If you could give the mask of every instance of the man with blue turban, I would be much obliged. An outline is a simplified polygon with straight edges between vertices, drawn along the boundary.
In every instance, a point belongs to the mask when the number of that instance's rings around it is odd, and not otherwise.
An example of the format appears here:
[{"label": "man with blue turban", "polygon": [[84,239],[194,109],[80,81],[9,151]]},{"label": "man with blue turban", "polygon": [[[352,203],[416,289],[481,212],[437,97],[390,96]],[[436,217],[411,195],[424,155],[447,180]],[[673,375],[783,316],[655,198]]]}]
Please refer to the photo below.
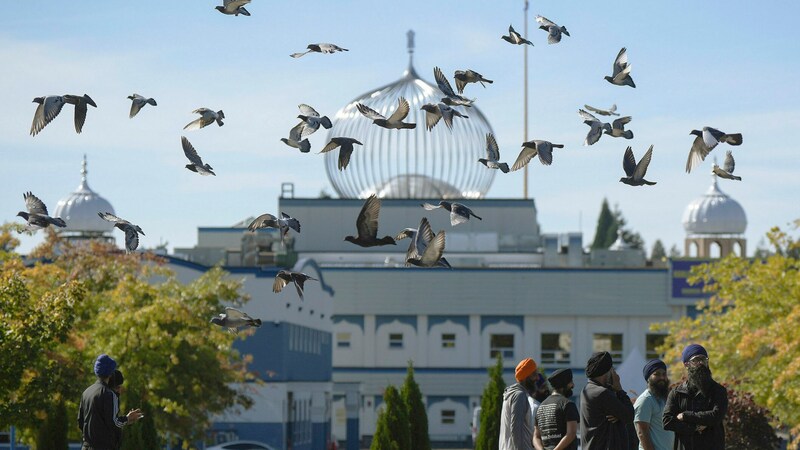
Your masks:
[{"label": "man with blue turban", "polygon": [[648,387],[636,400],[634,407],[634,422],[639,441],[639,450],[673,450],[674,433],[663,429],[663,412],[669,390],[669,381],[666,364],[661,359],[650,359],[643,368],[643,375]]}]

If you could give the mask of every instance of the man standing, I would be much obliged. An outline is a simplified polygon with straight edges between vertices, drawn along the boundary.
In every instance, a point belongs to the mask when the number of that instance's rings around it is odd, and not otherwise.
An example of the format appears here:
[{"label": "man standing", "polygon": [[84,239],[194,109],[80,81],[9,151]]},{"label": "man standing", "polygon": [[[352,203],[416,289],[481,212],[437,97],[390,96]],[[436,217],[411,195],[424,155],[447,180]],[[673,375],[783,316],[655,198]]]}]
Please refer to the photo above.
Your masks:
[{"label": "man standing", "polygon": [[621,386],[619,378],[612,366],[612,358],[609,352],[595,352],[587,362],[586,371],[588,382],[581,393],[580,416],[581,443],[584,450],[609,449],[623,449],[628,448],[627,424],[632,423],[634,413],[631,401]]},{"label": "man standing", "polygon": [[572,370],[568,369],[558,369],[548,379],[552,389],[552,394],[540,404],[536,414],[534,436],[534,447],[538,450],[577,450],[577,442],[576,437],[577,433],[579,416],[577,408],[570,398],[573,393],[572,388],[574,387]]},{"label": "man standing", "polygon": [[547,380],[542,374],[537,371],[535,375],[535,390],[528,398],[530,406],[531,422],[535,426],[535,419],[538,407],[550,395]]},{"label": "man standing", "polygon": [[116,368],[116,362],[106,354],[102,354],[97,357],[94,367],[94,372],[98,378],[96,382],[87,388],[82,395],[78,416],[78,426],[82,433],[83,442],[82,450],[112,450],[116,445],[115,428],[121,428],[126,424],[133,424],[143,416],[138,409],[132,410],[126,415],[126,421],[122,421],[117,417],[119,404],[117,397],[108,384]]},{"label": "man standing", "polygon": [[668,395],[663,415],[664,429],[675,431],[675,450],[725,450],[724,421],[727,411],[728,402],[726,389],[711,378],[708,354],[705,348],[698,344],[690,344],[682,351],[682,359],[687,372],[687,380],[674,388]]},{"label": "man standing", "polygon": [[499,444],[499,450],[533,450],[533,427],[531,415],[531,406],[527,398],[536,391],[536,381],[539,375],[536,371],[537,366],[534,360],[530,358],[526,358],[519,363],[515,370],[515,377],[517,383],[506,388],[503,394]]},{"label": "man standing", "polygon": [[664,430],[662,418],[667,396],[669,391],[669,381],[666,364],[661,359],[652,359],[646,363],[643,369],[643,375],[647,383],[648,387],[637,399],[634,405],[635,414],[634,421],[639,441],[639,450],[673,450],[674,432]]}]

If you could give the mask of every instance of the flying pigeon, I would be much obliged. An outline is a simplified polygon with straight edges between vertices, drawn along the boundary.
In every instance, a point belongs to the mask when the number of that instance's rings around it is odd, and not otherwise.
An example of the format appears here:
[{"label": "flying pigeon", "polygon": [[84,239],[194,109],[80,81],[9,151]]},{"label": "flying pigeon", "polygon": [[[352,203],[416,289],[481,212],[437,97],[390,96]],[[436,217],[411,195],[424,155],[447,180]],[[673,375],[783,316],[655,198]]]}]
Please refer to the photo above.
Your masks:
[{"label": "flying pigeon", "polygon": [[280,270],[276,276],[273,285],[273,293],[280,293],[287,284],[293,283],[295,286],[300,299],[304,300],[303,290],[305,281],[310,280],[319,281],[319,280],[301,272],[294,272],[287,270]]},{"label": "flying pigeon", "polygon": [[456,70],[454,76],[455,83],[459,94],[462,94],[465,87],[468,83],[479,83],[485,88],[485,83],[493,84],[493,81],[485,78],[479,73],[472,70],[469,69],[465,70]]},{"label": "flying pigeon", "polygon": [[66,227],[66,223],[63,219],[50,217],[48,213],[46,205],[40,199],[30,192],[22,194],[26,204],[27,212],[21,211],[16,214],[27,222],[26,230],[31,231],[46,228],[51,225],[59,227]]},{"label": "flying pigeon", "polygon": [[460,106],[471,107],[472,103],[474,103],[475,99],[468,99],[454,92],[449,82],[439,67],[434,67],[434,76],[439,89],[443,92],[446,97],[442,98],[441,102],[449,106]]},{"label": "flying pigeon", "polygon": [[254,319],[247,314],[234,308],[226,307],[225,312],[211,319],[211,323],[215,324],[226,329],[233,334],[238,334],[238,330],[241,328],[253,327],[257,328],[261,326],[262,322],[261,319]]},{"label": "flying pigeon", "polygon": [[398,100],[398,106],[395,111],[388,119],[376,111],[363,104],[359,103],[356,105],[358,110],[366,117],[372,120],[374,124],[389,129],[414,129],[417,125],[414,123],[407,123],[402,121],[407,117],[410,110],[408,102],[405,98],[401,97]]},{"label": "flying pigeon", "polygon": [[655,185],[657,182],[646,181],[644,177],[652,157],[653,146],[652,144],[648,150],[637,164],[630,146],[626,149],[623,160],[623,166],[626,176],[619,179],[619,181],[630,186]]},{"label": "flying pigeon", "polygon": [[64,96],[45,96],[43,97],[37,97],[33,99],[33,102],[39,104],[35,112],[30,132],[30,136],[35,136],[60,113],[65,103]]},{"label": "flying pigeon", "polygon": [[82,128],[85,122],[88,109],[88,104],[96,108],[96,104],[88,95],[84,94],[83,96],[71,95],[64,95],[63,97],[65,102],[75,106],[74,117],[74,125],[77,133],[82,133]]},{"label": "flying pigeon", "polygon": [[332,126],[330,119],[326,116],[319,117],[321,116],[315,109],[308,105],[304,104],[300,104],[298,107],[302,113],[297,117],[302,120],[304,124],[301,134],[302,138],[312,134],[318,130],[321,124],[326,129],[330,129]]},{"label": "flying pigeon", "polygon": [[426,112],[426,127],[429,131],[443,118],[446,125],[451,131],[452,129],[454,116],[465,118],[469,117],[443,103],[434,104],[432,103],[427,103],[420,108]]},{"label": "flying pigeon", "polygon": [[634,88],[636,87],[630,75],[632,66],[628,62],[627,50],[624,46],[618,54],[614,62],[612,76],[604,76],[605,80],[615,85],[622,86],[626,85]]},{"label": "flying pigeon", "polygon": [[138,114],[141,109],[147,104],[154,106],[158,106],[156,102],[153,98],[147,98],[135,93],[127,97],[128,99],[132,100],[132,103],[129,115],[129,118],[132,118]]},{"label": "flying pigeon", "polygon": [[509,168],[507,163],[499,163],[500,155],[499,148],[494,136],[492,133],[487,133],[486,138],[486,146],[487,158],[479,158],[478,161],[491,169],[498,169],[505,173],[509,173]]},{"label": "flying pigeon", "polygon": [[522,144],[522,149],[511,169],[513,171],[519,170],[528,164],[532,158],[538,155],[540,162],[544,165],[552,165],[552,154],[553,148],[563,148],[564,144],[554,144],[548,141],[540,140],[532,140]]},{"label": "flying pigeon", "polygon": [[584,120],[584,124],[588,125],[590,126],[590,130],[585,138],[584,145],[587,146],[595,144],[602,136],[604,130],[609,131],[611,130],[611,125],[607,123],[602,122],[591,114],[582,109],[579,109],[579,114]]},{"label": "flying pigeon", "polygon": [[244,8],[244,5],[249,4],[252,0],[224,0],[222,6],[216,6],[215,9],[224,14],[237,16],[241,14],[245,16],[249,16],[251,15],[248,10]]},{"label": "flying pigeon", "polygon": [[124,232],[125,236],[125,244],[126,254],[135,251],[139,243],[138,234],[146,235],[138,225],[135,225],[108,212],[98,212],[98,216],[102,219],[114,223],[114,226]]},{"label": "flying pigeon", "polygon": [[[419,257],[419,253],[417,251],[417,237],[418,229],[414,228],[404,228],[394,239],[398,241],[409,237],[411,241],[406,253],[406,259]],[[426,220],[426,224],[422,229],[423,234],[422,238],[426,243],[432,241],[434,237],[430,224]],[[437,263],[437,265],[442,267],[451,268],[451,266],[445,257],[441,257]],[[407,267],[410,263],[406,263]]]},{"label": "flying pigeon", "polygon": [[365,202],[359,214],[356,222],[357,232],[357,236],[347,236],[344,240],[362,247],[368,247],[388,245],[396,245],[395,240],[390,236],[385,236],[379,239],[377,237],[378,224],[381,200],[373,193]]},{"label": "flying pigeon", "polygon": [[308,50],[304,52],[291,54],[290,56],[294,58],[298,58],[303,56],[306,54],[316,52],[316,53],[331,54],[336,52],[349,51],[348,49],[342,48],[334,44],[326,43],[320,43],[316,44],[309,44],[307,47]]},{"label": "flying pigeon", "polygon": [[607,116],[616,115],[614,116],[618,116],[621,114],[616,113],[617,106],[614,104],[608,109],[606,110],[595,108],[589,105],[585,104],[584,107],[588,110],[600,115]]},{"label": "flying pigeon", "polygon": [[560,42],[562,37],[562,33],[565,35],[570,36],[570,35],[565,26],[559,26],[541,15],[537,15],[535,19],[538,24],[539,22],[539,28],[548,32],[548,44],[555,44]]},{"label": "flying pigeon", "polygon": [[731,151],[729,149],[726,153],[726,157],[722,169],[715,163],[712,169],[712,173],[722,178],[733,180],[741,181],[741,177],[733,175],[735,167],[735,162]]},{"label": "flying pigeon", "polygon": [[507,36],[505,35],[501,36],[502,39],[512,44],[519,45],[527,44],[533,46],[533,43],[523,37],[513,29],[513,26],[509,25],[509,35]]},{"label": "flying pigeon", "polygon": [[187,138],[182,136],[181,139],[184,154],[191,163],[184,166],[189,170],[204,176],[212,175],[215,176],[213,169],[210,165],[206,163],[204,164],[197,152]]},{"label": "flying pigeon", "polygon": [[270,214],[262,214],[252,221],[248,226],[248,230],[253,231],[262,228],[275,228],[280,230],[281,242],[285,244],[284,239],[291,228],[300,234],[301,227],[299,221],[285,213],[281,212],[281,218],[278,218]]},{"label": "flying pigeon", "polygon": [[351,155],[354,149],[353,144],[363,145],[361,142],[355,139],[346,137],[333,137],[330,141],[319,153],[324,153],[332,150],[338,147],[340,147],[338,162],[338,166],[339,170],[344,170],[348,166]]},{"label": "flying pigeon", "polygon": [[701,130],[693,130],[689,133],[696,136],[689,154],[686,165],[686,172],[688,173],[702,162],[709,153],[721,142],[737,146],[742,144],[742,135],[739,133],[731,134],[727,134],[719,130],[709,127],[705,127]]},{"label": "flying pigeon", "polygon": [[406,260],[406,264],[414,265],[420,267],[432,267],[439,266],[444,251],[446,235],[443,230],[434,235],[430,229],[430,225],[427,218],[423,217],[407,253]]},{"label": "flying pigeon", "polygon": [[631,116],[624,116],[626,117],[621,117],[613,121],[610,128],[608,127],[604,128],[604,133],[609,135],[613,137],[623,137],[626,139],[633,139],[633,132],[630,130],[625,130],[624,126],[632,120]]},{"label": "flying pigeon", "polygon": [[310,152],[311,145],[308,139],[302,138],[302,132],[305,127],[305,122],[301,122],[291,129],[289,134],[289,138],[281,138],[280,140],[289,146],[295,148],[299,149],[302,153],[306,153]]},{"label": "flying pigeon", "polygon": [[455,226],[467,222],[472,216],[482,221],[482,218],[474,214],[472,210],[464,205],[459,203],[446,201],[440,201],[438,205],[433,205],[429,203],[422,203],[421,205],[425,210],[432,210],[442,208],[450,212],[450,218],[451,226]]},{"label": "flying pigeon", "polygon": [[217,121],[216,122],[220,127],[224,125],[223,120],[225,116],[222,110],[215,112],[212,110],[204,107],[202,108],[198,108],[192,112],[201,115],[201,117],[187,124],[183,129],[190,130],[198,130]]}]

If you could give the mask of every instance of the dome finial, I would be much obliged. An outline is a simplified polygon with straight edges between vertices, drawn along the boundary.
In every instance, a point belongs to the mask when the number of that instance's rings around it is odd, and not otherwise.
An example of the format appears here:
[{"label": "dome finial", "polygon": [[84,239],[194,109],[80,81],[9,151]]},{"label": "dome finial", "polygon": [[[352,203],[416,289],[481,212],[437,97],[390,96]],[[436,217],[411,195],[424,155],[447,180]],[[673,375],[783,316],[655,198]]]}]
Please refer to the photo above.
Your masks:
[{"label": "dome finial", "polygon": [[91,191],[88,185],[87,178],[87,172],[88,174],[87,165],[87,157],[84,153],[81,168],[81,181],[79,186],[77,190],[79,192],[84,192]]},{"label": "dome finial", "polygon": [[407,69],[404,74],[406,77],[411,76],[417,77],[415,70],[413,66],[413,56],[415,45],[414,41],[415,33],[413,30],[408,30],[407,34],[407,48],[409,55],[409,64]]}]

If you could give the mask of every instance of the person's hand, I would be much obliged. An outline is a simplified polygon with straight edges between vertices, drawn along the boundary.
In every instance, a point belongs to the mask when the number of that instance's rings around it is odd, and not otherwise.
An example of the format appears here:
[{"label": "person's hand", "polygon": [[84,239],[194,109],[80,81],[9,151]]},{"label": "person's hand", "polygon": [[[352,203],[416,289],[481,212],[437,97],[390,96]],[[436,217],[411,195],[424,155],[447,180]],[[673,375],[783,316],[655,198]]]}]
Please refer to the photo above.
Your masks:
[{"label": "person's hand", "polygon": [[678,420],[682,421],[684,420],[684,416],[683,413],[679,413],[677,416],[677,418]]},{"label": "person's hand", "polygon": [[702,433],[707,427],[708,426],[702,425],[697,425],[696,430],[697,433]]},{"label": "person's hand", "polygon": [[608,422],[613,423],[615,423],[619,421],[619,419],[615,416],[611,415],[607,415],[606,417]]},{"label": "person's hand", "polygon": [[620,378],[616,371],[612,368],[611,370],[612,376],[612,389],[615,391],[622,391],[622,388],[620,382]]},{"label": "person's hand", "polygon": [[134,409],[130,410],[126,416],[128,420],[128,423],[134,423],[136,422],[143,417],[143,413],[137,408],[138,409]]}]

